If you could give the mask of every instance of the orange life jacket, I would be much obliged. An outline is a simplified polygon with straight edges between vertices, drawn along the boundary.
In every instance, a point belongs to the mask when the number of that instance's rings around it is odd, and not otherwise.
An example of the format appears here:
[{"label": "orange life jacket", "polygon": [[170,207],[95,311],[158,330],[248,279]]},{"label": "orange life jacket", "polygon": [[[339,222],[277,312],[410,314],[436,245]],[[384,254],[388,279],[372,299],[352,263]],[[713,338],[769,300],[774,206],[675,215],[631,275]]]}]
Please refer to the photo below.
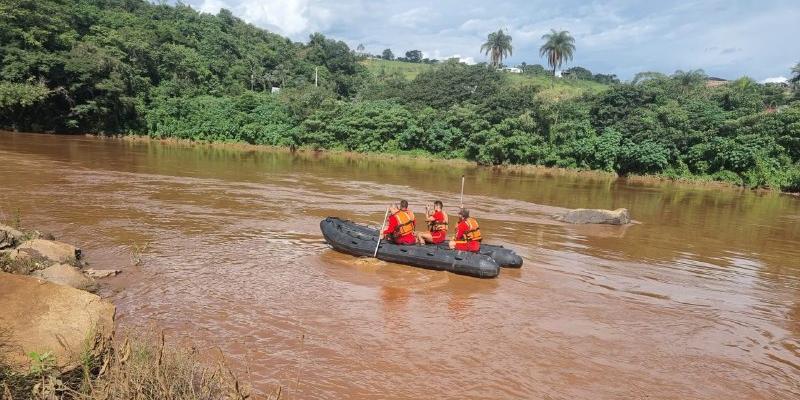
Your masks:
[{"label": "orange life jacket", "polygon": [[477,222],[474,218],[470,217],[463,221],[467,224],[468,228],[464,235],[467,241],[481,241],[482,237],[479,226]]},{"label": "orange life jacket", "polygon": [[447,231],[448,229],[448,224],[447,217],[448,216],[444,215],[445,219],[442,221],[429,221],[428,225],[431,232],[440,231]]},{"label": "orange life jacket", "polygon": [[413,233],[415,228],[415,219],[414,214],[407,210],[400,210],[396,213],[392,215],[398,220],[398,224],[393,233],[393,235],[397,237],[404,236],[408,234]]}]

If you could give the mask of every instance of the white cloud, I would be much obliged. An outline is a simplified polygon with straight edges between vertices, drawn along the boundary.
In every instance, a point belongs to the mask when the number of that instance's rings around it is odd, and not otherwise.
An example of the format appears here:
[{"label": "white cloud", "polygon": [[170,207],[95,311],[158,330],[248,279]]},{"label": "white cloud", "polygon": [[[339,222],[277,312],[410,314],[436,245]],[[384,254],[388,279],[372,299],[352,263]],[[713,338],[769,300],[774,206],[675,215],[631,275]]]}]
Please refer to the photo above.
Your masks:
[{"label": "white cloud", "polygon": [[438,50],[436,50],[430,53],[423,51],[423,57],[433,59],[444,61],[454,58],[458,59],[459,61],[467,64],[472,65],[476,64],[474,57],[468,56],[465,57],[459,54],[443,55],[449,53],[443,53]]},{"label": "white cloud", "polygon": [[448,58],[458,58],[460,62],[461,62],[465,63],[469,65],[473,65],[477,63],[476,62],[473,57],[463,57],[459,55],[454,55],[451,57]]},{"label": "white cloud", "polygon": [[419,8],[414,8],[397,15],[392,19],[397,25],[409,28],[417,28],[420,24],[429,20],[431,16],[432,10],[427,7],[417,7]]},{"label": "white cloud", "polygon": [[194,6],[200,11],[215,14],[222,8],[230,9],[233,14],[247,22],[296,39],[300,38],[312,32],[324,30],[332,20],[334,16],[327,7],[319,4],[312,4],[312,0],[204,0]]},{"label": "white cloud", "polygon": [[198,10],[205,13],[217,14],[221,8],[227,8],[226,4],[222,1],[218,0],[203,0],[203,2],[199,5]]},{"label": "white cloud", "polygon": [[783,76],[778,76],[780,77],[770,77],[765,79],[760,82],[762,83],[787,83],[789,79]]},{"label": "white cloud", "polygon": [[215,13],[223,6],[244,20],[298,40],[305,40],[308,34],[316,31],[354,45],[364,43],[370,53],[390,47],[397,55],[417,48],[430,58],[444,59],[453,54],[468,63],[487,59],[479,50],[489,32],[504,28],[513,38],[513,56],[504,61],[509,65],[543,63],[538,53],[542,36],[552,28],[571,31],[576,40],[575,60],[567,66],[581,65],[595,72],[618,74],[624,80],[643,70],[667,72],[701,68],[711,75],[733,78],[744,75],[773,76],[785,75],[800,53],[800,41],[790,39],[800,36],[800,9],[794,0],[769,0],[757,3],[710,0],[683,2],[644,2],[633,0],[563,0],[556,2],[545,0],[513,0],[488,4],[474,0],[440,0],[436,2],[421,0],[186,0],[202,11]]},{"label": "white cloud", "polygon": [[242,18],[257,25],[276,28],[279,32],[289,36],[293,36],[313,30],[325,19],[326,14],[324,9],[315,8],[313,12],[308,0],[247,0],[241,2],[238,8],[243,11]]}]

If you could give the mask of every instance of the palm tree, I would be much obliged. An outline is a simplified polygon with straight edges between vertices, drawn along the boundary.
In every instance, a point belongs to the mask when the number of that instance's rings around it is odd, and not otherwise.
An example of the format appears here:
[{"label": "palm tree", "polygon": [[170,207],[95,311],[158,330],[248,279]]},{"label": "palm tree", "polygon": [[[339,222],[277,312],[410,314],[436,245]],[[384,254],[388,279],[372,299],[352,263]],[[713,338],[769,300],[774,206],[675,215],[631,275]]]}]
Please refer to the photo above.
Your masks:
[{"label": "palm tree", "polygon": [[793,76],[790,80],[790,82],[798,84],[800,84],[800,63],[798,63],[792,68],[792,72]]},{"label": "palm tree", "polygon": [[481,47],[481,52],[490,56],[490,65],[497,67],[501,64],[502,59],[512,55],[512,36],[505,34],[501,29],[496,32],[492,32],[487,36],[487,40]]},{"label": "palm tree", "polygon": [[568,31],[557,31],[553,28],[550,33],[543,35],[542,39],[546,41],[540,48],[540,56],[547,56],[548,63],[552,68],[555,77],[556,68],[560,68],[564,61],[571,61],[575,50],[574,39]]}]

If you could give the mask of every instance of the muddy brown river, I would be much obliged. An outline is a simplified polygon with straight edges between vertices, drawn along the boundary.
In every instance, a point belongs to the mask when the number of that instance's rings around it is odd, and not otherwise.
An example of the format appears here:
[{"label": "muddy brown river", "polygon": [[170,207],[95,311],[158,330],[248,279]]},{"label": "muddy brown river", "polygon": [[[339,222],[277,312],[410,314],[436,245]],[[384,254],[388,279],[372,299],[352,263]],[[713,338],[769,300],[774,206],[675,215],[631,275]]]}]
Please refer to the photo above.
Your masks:
[{"label": "muddy brown river", "polygon": [[[93,268],[123,268],[123,275],[104,281],[101,294],[117,304],[119,330],[164,329],[170,337],[208,351],[220,347],[261,397],[282,388],[284,399],[374,398],[501,399],[800,399],[800,198],[780,194],[663,184],[636,184],[622,180],[559,174],[502,172],[459,164],[312,155],[63,136],[0,133],[0,219],[10,219],[18,208],[23,224],[52,232],[61,240],[81,244]],[[417,212],[437,198],[451,211],[458,201],[461,174],[466,174],[465,202],[480,221],[487,241],[514,248],[526,260],[522,270],[503,270],[498,279],[484,280],[351,257],[330,250],[319,233],[319,220],[332,215],[378,225],[387,204],[403,196]],[[628,207],[638,224],[625,227],[564,225],[550,216],[577,207],[602,208]],[[131,266],[131,248],[146,246],[140,267]]]}]

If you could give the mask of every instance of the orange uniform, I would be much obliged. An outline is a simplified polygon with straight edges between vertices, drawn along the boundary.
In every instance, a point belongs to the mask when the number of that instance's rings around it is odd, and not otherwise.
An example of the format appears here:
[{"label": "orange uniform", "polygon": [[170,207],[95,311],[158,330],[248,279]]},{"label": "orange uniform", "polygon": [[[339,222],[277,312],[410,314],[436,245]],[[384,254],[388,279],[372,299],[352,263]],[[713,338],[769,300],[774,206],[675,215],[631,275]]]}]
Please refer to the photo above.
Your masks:
[{"label": "orange uniform", "polygon": [[480,250],[480,242],[482,239],[479,226],[477,222],[474,218],[469,218],[460,221],[457,228],[455,249],[464,251],[477,252]]},{"label": "orange uniform", "polygon": [[400,244],[407,245],[416,244],[416,237],[414,233],[415,225],[415,219],[414,214],[406,209],[403,209],[391,215],[388,219],[388,225],[383,234],[391,241],[396,244]]},{"label": "orange uniform", "polygon": [[447,232],[448,226],[448,222],[445,218],[444,211],[438,210],[433,212],[432,216],[433,220],[429,222],[429,226],[433,244],[438,244],[443,243],[446,239]]}]

